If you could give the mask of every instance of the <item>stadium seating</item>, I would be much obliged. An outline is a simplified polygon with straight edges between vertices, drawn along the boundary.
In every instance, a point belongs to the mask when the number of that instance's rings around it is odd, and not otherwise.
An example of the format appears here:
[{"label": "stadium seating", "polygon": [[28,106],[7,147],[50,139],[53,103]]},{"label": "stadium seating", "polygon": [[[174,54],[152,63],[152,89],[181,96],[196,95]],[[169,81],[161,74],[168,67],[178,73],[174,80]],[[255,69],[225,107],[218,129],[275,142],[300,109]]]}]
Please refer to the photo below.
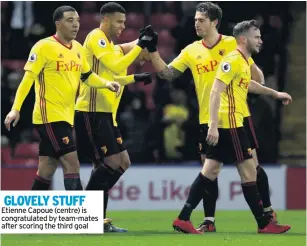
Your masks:
[{"label": "stadium seating", "polygon": [[128,13],[126,16],[126,20],[125,24],[126,28],[134,28],[138,29],[142,28],[145,24],[145,18],[143,14],[142,13],[138,13],[132,12],[133,13]]}]

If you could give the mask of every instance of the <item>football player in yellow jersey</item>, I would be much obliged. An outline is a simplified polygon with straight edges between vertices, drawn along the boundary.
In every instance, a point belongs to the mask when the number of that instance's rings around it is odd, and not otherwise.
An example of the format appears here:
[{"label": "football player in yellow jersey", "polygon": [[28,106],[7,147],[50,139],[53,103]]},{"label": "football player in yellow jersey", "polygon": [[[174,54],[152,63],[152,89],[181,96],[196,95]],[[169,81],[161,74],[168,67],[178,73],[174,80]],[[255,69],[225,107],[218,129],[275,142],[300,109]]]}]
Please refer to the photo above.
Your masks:
[{"label": "football player in yellow jersey", "polygon": [[267,88],[252,80],[249,67],[248,58],[254,53],[258,53],[262,43],[259,23],[254,20],[240,22],[235,26],[233,32],[238,44],[237,49],[229,54],[221,61],[210,95],[210,116],[209,127],[207,137],[208,147],[206,153],[206,158],[203,171],[203,175],[209,182],[204,182],[203,188],[209,193],[208,200],[210,197],[210,181],[217,178],[217,170],[220,170],[223,162],[231,163],[235,163],[241,178],[242,189],[245,199],[253,214],[258,225],[258,233],[266,233],[277,234],[284,233],[292,227],[288,225],[280,225],[273,221],[271,216],[264,213],[262,199],[258,191],[256,180],[257,180],[257,171],[252,159],[251,145],[243,125],[243,117],[247,101],[247,93],[249,92],[271,96],[279,100],[282,100],[284,104],[289,104],[292,100],[290,95]]},{"label": "football player in yellow jersey", "polygon": [[[151,54],[151,60],[160,77],[171,81],[177,78],[188,68],[192,71],[199,107],[200,136],[199,141],[200,153],[203,164],[206,156],[206,149],[207,145],[206,140],[209,116],[209,97],[218,65],[224,56],[236,48],[236,41],[234,37],[219,34],[217,30],[220,24],[222,17],[222,11],[220,7],[210,2],[205,2],[198,5],[196,9],[195,20],[195,28],[197,33],[202,39],[191,44],[181,51],[180,55],[176,58],[168,65],[165,64],[157,52]],[[214,219],[216,203],[218,195],[218,186],[217,179],[212,182],[211,189],[213,190],[212,199],[203,203],[205,215],[205,219],[198,229],[201,232],[214,232],[215,228]],[[268,180],[266,173],[258,164],[256,157],[255,159],[255,165],[258,166],[258,175],[257,184],[262,186],[261,195],[266,202],[269,213],[273,212],[270,206],[270,202]],[[251,58],[249,60],[253,79],[264,84],[264,78],[260,69],[256,66]],[[244,114],[245,120],[244,128],[245,126],[249,137],[255,136],[250,126],[248,118],[250,115],[247,107]],[[251,137],[252,146],[256,148],[256,140]],[[190,223],[188,230],[197,233]],[[191,208],[196,207],[198,203],[192,202]],[[203,191],[203,197],[206,198],[207,193]],[[187,221],[189,217],[181,216],[178,217],[184,217]],[[191,193],[193,193],[193,184],[191,188]],[[188,198],[187,204],[191,203]]]},{"label": "football player in yellow jersey", "polygon": [[39,146],[39,161],[38,170],[34,182],[32,186],[32,190],[48,190],[50,185],[51,180],[59,162],[62,166],[64,171],[64,184],[66,190],[82,190],[79,174],[80,166],[72,133],[72,129],[74,117],[74,110],[76,94],[80,79],[86,84],[91,87],[98,88],[108,88],[109,90],[119,92],[120,86],[117,82],[110,82],[98,76],[92,72],[86,58],[85,51],[81,44],[74,40],[79,30],[79,16],[75,9],[69,6],[61,6],[54,11],[53,20],[56,26],[56,35],[43,39],[37,42],[32,49],[24,69],[26,71],[22,81],[18,88],[12,109],[5,119],[5,124],[8,130],[10,130],[10,124],[16,125],[20,117],[20,112],[23,102],[35,80],[35,104],[33,114],[33,123],[40,136],[41,140]]},{"label": "football player in yellow jersey", "polygon": [[210,181],[217,179],[217,170],[220,170],[223,162],[230,163],[235,163],[241,178],[242,189],[245,199],[253,214],[258,225],[258,233],[266,233],[277,234],[284,233],[292,227],[288,225],[280,225],[273,221],[271,216],[264,213],[262,199],[258,191],[257,184],[257,171],[252,158],[251,146],[247,135],[243,125],[244,112],[246,108],[248,92],[272,96],[278,100],[282,100],[284,104],[289,104],[292,100],[291,96],[286,93],[276,91],[263,86],[256,82],[251,80],[250,67],[248,59],[253,53],[258,53],[262,43],[259,23],[254,20],[240,22],[234,27],[233,34],[237,41],[237,49],[229,54],[222,60],[216,75],[210,96],[210,116],[209,127],[206,139],[209,145],[206,152],[206,158],[203,172],[204,180],[206,180],[202,186],[209,194],[207,199],[210,199]]},{"label": "football player in yellow jersey", "polygon": [[[91,160],[95,167],[86,187],[87,190],[103,190],[105,195],[104,204],[104,215],[106,218],[106,213],[108,201],[108,192],[130,166],[130,159],[127,151],[123,143],[120,131],[114,124],[112,114],[115,112],[119,102],[115,95],[104,90],[93,89],[86,86],[81,85],[79,94],[76,105],[75,124],[78,152],[79,157],[83,156]],[[112,40],[120,36],[125,27],[125,9],[119,4],[110,2],[103,5],[100,10],[101,20],[100,26],[90,32],[87,36],[83,46],[85,47],[87,58],[93,70],[101,77],[110,80],[117,79],[122,85],[134,82],[143,82],[146,84],[151,82],[150,74],[146,73],[126,76],[122,76],[130,65],[134,62],[144,48],[156,45],[152,36],[141,33],[134,47],[128,53],[121,57],[116,56],[115,52],[115,48]],[[110,220],[106,220],[104,232],[122,232],[127,231],[110,224]]]}]

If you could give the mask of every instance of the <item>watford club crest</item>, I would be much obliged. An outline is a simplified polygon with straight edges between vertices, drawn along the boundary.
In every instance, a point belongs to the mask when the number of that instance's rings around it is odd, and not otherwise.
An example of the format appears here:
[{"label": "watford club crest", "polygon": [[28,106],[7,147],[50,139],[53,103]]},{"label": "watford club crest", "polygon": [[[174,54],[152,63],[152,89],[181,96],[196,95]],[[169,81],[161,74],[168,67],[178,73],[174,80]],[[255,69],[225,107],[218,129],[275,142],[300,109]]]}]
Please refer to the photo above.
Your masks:
[{"label": "watford club crest", "polygon": [[122,138],[120,137],[118,138],[117,139],[117,143],[121,145],[123,142]]},{"label": "watford club crest", "polygon": [[107,147],[106,146],[102,146],[101,149],[104,154],[108,153],[107,152]]},{"label": "watford club crest", "polygon": [[226,51],[224,50],[226,49],[222,49],[220,50],[219,51],[219,55],[224,56]]},{"label": "watford club crest", "polygon": [[66,137],[62,138],[63,143],[67,145],[68,145],[70,140],[69,141],[69,137]]},{"label": "watford club crest", "polygon": [[77,55],[80,60],[81,58],[81,56],[79,52],[78,51]]}]

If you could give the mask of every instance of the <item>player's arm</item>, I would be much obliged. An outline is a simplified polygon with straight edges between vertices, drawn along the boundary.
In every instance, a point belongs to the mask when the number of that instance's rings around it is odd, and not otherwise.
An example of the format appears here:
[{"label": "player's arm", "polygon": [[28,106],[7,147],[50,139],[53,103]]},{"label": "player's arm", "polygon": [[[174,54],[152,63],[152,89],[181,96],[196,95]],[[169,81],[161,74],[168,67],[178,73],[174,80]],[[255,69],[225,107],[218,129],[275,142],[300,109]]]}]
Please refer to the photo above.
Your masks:
[{"label": "player's arm", "polygon": [[151,83],[152,81],[151,74],[149,73],[143,73],[139,74],[135,74],[126,76],[114,76],[114,80],[118,82],[119,82],[120,85],[123,86],[134,83],[143,82],[144,82],[144,85],[147,85]]},{"label": "player's arm", "polygon": [[284,92],[279,92],[270,88],[261,85],[255,81],[251,80],[251,81],[249,85],[248,91],[252,93],[258,94],[271,96],[272,97],[283,102],[283,104],[287,105],[292,102],[292,97],[288,94]]},{"label": "player's arm", "polygon": [[89,86],[95,88],[106,88],[117,93],[118,96],[120,92],[120,86],[118,82],[112,82],[100,77],[95,73],[92,72],[90,68],[90,66],[87,60],[85,55],[85,51],[82,46],[82,48],[81,49],[83,53],[81,77],[80,80]]},{"label": "player's arm", "polygon": [[81,81],[83,82],[90,87],[101,89],[106,88],[110,90],[110,91],[117,92],[118,95],[120,92],[120,84],[117,82],[109,81],[104,79],[100,77],[95,73],[93,73],[90,69],[88,72],[84,73],[81,74]]},{"label": "player's arm", "polygon": [[137,45],[138,40],[138,39],[131,42],[120,44],[119,45],[121,48],[123,52],[123,54],[127,54],[128,53]]},{"label": "player's arm", "polygon": [[93,49],[95,55],[104,66],[115,74],[119,74],[118,75],[128,68],[134,61],[138,56],[142,50],[150,45],[155,45],[156,39],[154,39],[153,34],[149,35],[150,34],[141,33],[137,41],[135,46],[126,54],[122,57],[118,59],[114,59],[114,53],[110,51],[110,47],[108,47],[109,52],[105,52],[102,50]]},{"label": "player's arm", "polygon": [[215,79],[210,95],[210,102],[209,106],[210,118],[208,133],[206,140],[207,141],[209,145],[211,145],[215,146],[218,142],[219,137],[218,130],[218,113],[220,105],[221,95],[221,93],[225,90],[227,85],[219,79]]},{"label": "player's arm", "polygon": [[224,91],[225,91],[227,85],[225,83],[218,79],[215,79],[210,94],[210,117],[210,127],[218,128],[218,112],[220,104],[221,93]]},{"label": "player's arm", "polygon": [[210,91],[209,110],[210,116],[208,133],[206,140],[209,145],[215,146],[218,142],[219,137],[218,128],[218,113],[220,105],[221,94],[226,88],[230,83],[236,75],[237,66],[236,65],[232,58],[225,58],[221,63],[218,68],[211,92]]},{"label": "player's arm", "polygon": [[124,56],[118,59],[115,59],[114,54],[110,52],[111,53],[106,53],[102,55],[99,59],[100,64],[101,63],[114,74],[120,74],[130,66],[138,56],[142,50],[143,49],[139,46],[137,45]]},{"label": "player's arm", "polygon": [[23,78],[17,90],[13,105],[11,110],[6,117],[4,122],[7,129],[10,131],[10,125],[13,121],[13,127],[15,127],[18,122],[20,118],[20,112],[22,105],[32,86],[36,78],[45,66],[47,58],[45,56],[46,50],[45,43],[39,40],[32,48],[30,52],[28,60],[24,67],[25,73]]},{"label": "player's arm", "polygon": [[18,122],[20,118],[20,112],[22,105],[30,90],[34,82],[37,75],[30,71],[26,71],[22,80],[19,86],[18,87],[14,101],[12,108],[9,114],[6,116],[5,123],[6,128],[10,131],[10,125],[13,120],[13,127],[15,127]]},{"label": "player's arm", "polygon": [[182,53],[172,61],[171,64],[167,65],[161,57],[158,51],[151,53],[150,54],[151,61],[158,75],[161,79],[166,79],[164,80],[172,81],[176,79],[181,76],[184,71],[188,68],[188,64],[184,51],[180,52]]},{"label": "player's arm", "polygon": [[250,66],[251,70],[251,76],[252,80],[253,80],[261,84],[261,85],[265,85],[265,80],[264,75],[260,68],[254,63]]}]

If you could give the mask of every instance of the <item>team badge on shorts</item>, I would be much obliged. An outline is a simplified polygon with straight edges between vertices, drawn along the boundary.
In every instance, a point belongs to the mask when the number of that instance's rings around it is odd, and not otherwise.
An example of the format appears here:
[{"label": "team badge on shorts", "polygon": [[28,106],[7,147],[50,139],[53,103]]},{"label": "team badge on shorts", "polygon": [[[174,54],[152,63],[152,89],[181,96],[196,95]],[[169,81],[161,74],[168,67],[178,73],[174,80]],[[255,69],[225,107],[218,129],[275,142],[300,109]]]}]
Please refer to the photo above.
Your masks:
[{"label": "team badge on shorts", "polygon": [[63,143],[67,145],[68,145],[69,141],[70,141],[69,138],[70,137],[65,137],[63,138],[62,139]]},{"label": "team badge on shorts", "polygon": [[117,142],[118,144],[122,144],[123,142],[122,138],[120,136],[118,139],[117,137]]},{"label": "team badge on shorts", "polygon": [[106,146],[102,146],[101,149],[104,154],[108,153],[107,152],[107,147]]}]

